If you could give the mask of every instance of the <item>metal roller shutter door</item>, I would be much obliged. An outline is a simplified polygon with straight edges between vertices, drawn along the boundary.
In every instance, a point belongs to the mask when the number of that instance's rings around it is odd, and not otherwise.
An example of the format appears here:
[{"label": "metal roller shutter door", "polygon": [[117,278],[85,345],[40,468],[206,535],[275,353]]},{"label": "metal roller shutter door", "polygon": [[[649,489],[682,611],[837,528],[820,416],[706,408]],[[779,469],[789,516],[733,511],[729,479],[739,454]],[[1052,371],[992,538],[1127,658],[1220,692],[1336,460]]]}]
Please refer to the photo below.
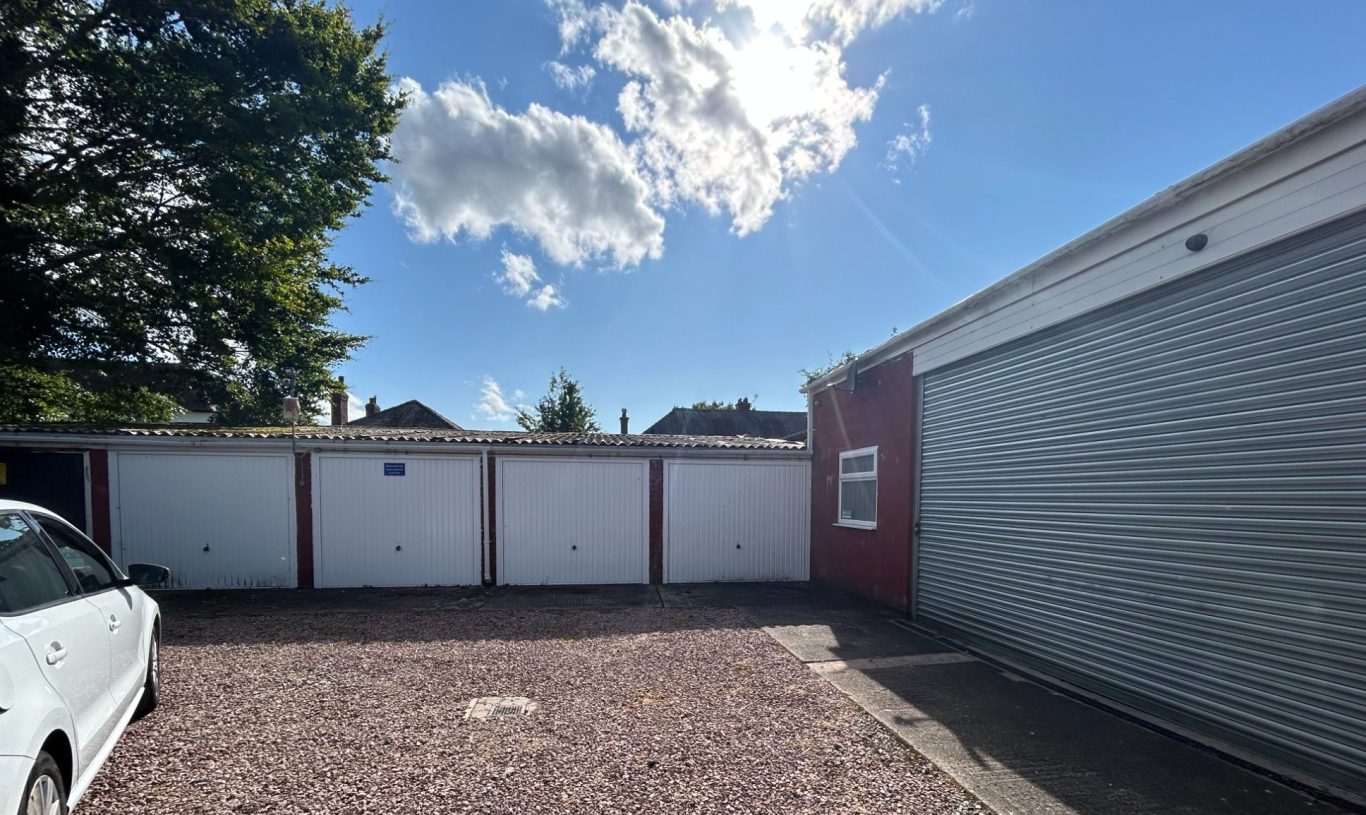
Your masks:
[{"label": "metal roller shutter door", "polygon": [[321,455],[316,458],[319,587],[459,585],[478,585],[481,581],[481,521],[479,459],[469,457]]},{"label": "metal roller shutter door", "polygon": [[1366,218],[1354,217],[925,375],[916,601],[919,621],[1343,790],[1366,788],[1366,322]]},{"label": "metal roller shutter door", "polygon": [[498,457],[495,470],[497,479],[496,499],[498,582],[511,585],[575,585],[648,582],[648,461],[619,459],[563,460]]}]

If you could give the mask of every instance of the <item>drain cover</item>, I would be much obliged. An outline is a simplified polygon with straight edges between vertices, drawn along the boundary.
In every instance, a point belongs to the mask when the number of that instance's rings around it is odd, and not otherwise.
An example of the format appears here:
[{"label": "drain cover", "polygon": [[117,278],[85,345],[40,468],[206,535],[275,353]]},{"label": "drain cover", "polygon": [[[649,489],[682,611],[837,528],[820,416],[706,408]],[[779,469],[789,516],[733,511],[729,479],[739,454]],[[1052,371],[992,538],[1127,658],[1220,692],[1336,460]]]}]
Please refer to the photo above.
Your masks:
[{"label": "drain cover", "polygon": [[467,707],[465,714],[465,719],[483,719],[501,717],[527,716],[539,707],[535,702],[526,697],[499,696],[473,698]]}]

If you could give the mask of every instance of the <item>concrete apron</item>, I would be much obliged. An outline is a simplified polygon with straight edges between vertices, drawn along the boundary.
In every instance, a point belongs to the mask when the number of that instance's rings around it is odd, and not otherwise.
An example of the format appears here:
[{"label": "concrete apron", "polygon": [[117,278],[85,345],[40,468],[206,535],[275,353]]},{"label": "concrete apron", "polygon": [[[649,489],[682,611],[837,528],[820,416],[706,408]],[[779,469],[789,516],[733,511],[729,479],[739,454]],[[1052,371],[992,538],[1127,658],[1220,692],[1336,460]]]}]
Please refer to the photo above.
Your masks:
[{"label": "concrete apron", "polygon": [[771,637],[1001,815],[1148,813],[1160,814],[1342,813],[1340,809],[1207,752],[1075,700],[893,624],[884,614],[868,609],[834,609],[824,613],[810,609],[753,609],[749,612]]}]

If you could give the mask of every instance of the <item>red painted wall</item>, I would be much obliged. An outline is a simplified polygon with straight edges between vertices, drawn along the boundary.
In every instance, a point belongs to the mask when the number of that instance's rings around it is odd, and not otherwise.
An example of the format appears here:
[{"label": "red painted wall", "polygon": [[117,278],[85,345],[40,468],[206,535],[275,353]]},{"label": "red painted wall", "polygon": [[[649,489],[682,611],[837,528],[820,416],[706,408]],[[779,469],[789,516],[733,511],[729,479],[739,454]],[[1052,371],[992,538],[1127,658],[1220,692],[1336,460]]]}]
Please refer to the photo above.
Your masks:
[{"label": "red painted wall", "polygon": [[297,583],[298,588],[314,588],[312,496],[312,455],[308,452],[295,453],[295,479],[296,541]]},{"label": "red painted wall", "polygon": [[[854,393],[828,388],[812,394],[812,477],[811,578],[856,592],[876,602],[904,610],[908,607],[918,430],[915,425],[915,387],[910,353],[860,373]],[[872,530],[834,526],[838,519],[839,453],[869,446],[878,446],[877,528]]]}]

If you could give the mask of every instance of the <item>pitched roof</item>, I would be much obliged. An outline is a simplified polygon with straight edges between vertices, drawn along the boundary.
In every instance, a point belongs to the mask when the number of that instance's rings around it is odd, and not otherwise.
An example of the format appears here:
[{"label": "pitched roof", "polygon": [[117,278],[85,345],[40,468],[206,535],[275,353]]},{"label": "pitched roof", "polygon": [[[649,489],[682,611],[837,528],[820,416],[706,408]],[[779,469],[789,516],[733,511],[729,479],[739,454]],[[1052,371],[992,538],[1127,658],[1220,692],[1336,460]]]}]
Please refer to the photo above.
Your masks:
[{"label": "pitched roof", "polygon": [[807,426],[806,412],[796,411],[766,411],[750,409],[700,409],[676,407],[644,431],[645,434],[665,434],[735,436],[746,436],[767,439],[786,439],[796,436],[804,438]]},{"label": "pitched roof", "polygon": [[417,400],[410,400],[389,408],[381,410],[374,414],[350,421],[346,426],[354,426],[378,428],[393,428],[451,430],[459,431],[463,429],[457,424],[443,416],[433,409]]},{"label": "pitched roof", "polygon": [[802,442],[744,436],[662,435],[590,433],[550,433],[511,431],[480,431],[357,427],[352,425],[322,426],[235,428],[211,426],[167,425],[132,427],[98,427],[64,424],[40,424],[19,426],[0,426],[0,438],[21,438],[28,435],[57,434],[92,436],[219,439],[349,441],[375,441],[415,443],[565,447],[642,448],[672,448],[796,451],[806,449]]}]

